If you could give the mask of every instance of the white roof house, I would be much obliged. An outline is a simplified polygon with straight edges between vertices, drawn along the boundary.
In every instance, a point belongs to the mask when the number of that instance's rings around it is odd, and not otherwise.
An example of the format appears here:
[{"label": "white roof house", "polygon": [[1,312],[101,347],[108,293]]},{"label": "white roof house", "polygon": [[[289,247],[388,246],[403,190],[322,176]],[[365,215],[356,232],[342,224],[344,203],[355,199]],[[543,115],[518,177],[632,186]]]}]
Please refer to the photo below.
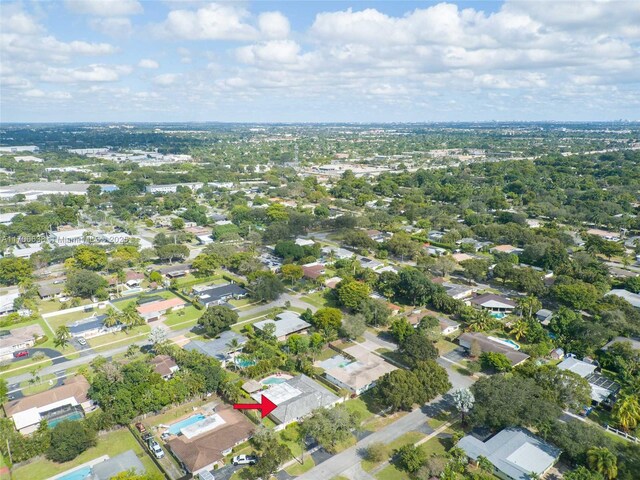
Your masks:
[{"label": "white roof house", "polygon": [[615,396],[620,389],[620,385],[616,382],[608,378],[601,374],[596,372],[597,366],[580,360],[576,358],[570,357],[562,361],[557,367],[558,369],[572,371],[589,382],[591,389],[591,395],[592,401],[599,404],[604,403],[612,404],[615,400]]},{"label": "white roof house", "polygon": [[516,480],[530,480],[532,472],[542,477],[556,462],[561,454],[561,450],[547,443],[527,430],[520,428],[506,428],[484,442],[471,435],[464,436],[456,445],[463,450],[469,458],[476,460],[481,456],[487,458],[494,467],[500,478],[506,478]]},{"label": "white roof house", "polygon": [[52,242],[60,246],[78,245],[84,243],[84,239],[85,235],[89,235],[90,231],[86,229],[73,229],[75,230],[58,231],[50,233],[50,238]]},{"label": "white roof house", "polygon": [[635,307],[640,309],[640,294],[633,293],[627,290],[623,289],[612,289],[605,295],[614,295],[625,300]]},{"label": "white roof house", "polygon": [[300,315],[294,312],[286,311],[277,316],[277,321],[271,320],[271,319],[258,322],[252,326],[256,329],[262,331],[267,324],[275,324],[275,335],[278,340],[284,340],[288,336],[294,333],[301,332],[309,328],[311,325],[300,317]]}]

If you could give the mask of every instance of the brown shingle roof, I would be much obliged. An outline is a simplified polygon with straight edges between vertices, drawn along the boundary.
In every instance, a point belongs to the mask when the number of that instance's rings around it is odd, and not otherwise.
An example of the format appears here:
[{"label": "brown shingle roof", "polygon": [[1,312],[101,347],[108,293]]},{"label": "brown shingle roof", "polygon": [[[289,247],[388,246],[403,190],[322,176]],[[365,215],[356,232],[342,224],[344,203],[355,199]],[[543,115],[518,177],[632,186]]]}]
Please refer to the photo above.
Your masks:
[{"label": "brown shingle roof", "polygon": [[234,410],[228,405],[219,405],[215,412],[220,415],[226,423],[222,426],[191,439],[187,439],[184,435],[171,440],[167,444],[172,451],[182,462],[190,472],[195,472],[215,462],[222,460],[224,456],[222,452],[249,438],[255,429],[252,423],[242,414]]},{"label": "brown shingle roof", "polygon": [[10,401],[4,404],[4,410],[9,417],[32,408],[39,408],[59,401],[70,397],[74,397],[78,403],[85,403],[88,399],[89,383],[85,377],[79,375],[66,379],[63,385],[51,389],[37,394]]},{"label": "brown shingle roof", "polygon": [[159,355],[150,360],[150,362],[154,367],[154,371],[159,374],[163,376],[170,375],[172,374],[172,368],[178,367],[176,363],[170,356],[166,355]]}]

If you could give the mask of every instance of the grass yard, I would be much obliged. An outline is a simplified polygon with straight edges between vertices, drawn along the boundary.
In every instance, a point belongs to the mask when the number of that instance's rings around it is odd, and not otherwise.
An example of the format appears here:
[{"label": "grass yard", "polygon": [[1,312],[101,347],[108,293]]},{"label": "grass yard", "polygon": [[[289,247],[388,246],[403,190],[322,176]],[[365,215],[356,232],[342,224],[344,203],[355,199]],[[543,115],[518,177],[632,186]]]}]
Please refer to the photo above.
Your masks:
[{"label": "grass yard", "polygon": [[26,380],[19,385],[24,388],[22,390],[23,395],[27,396],[42,392],[48,390],[56,385],[56,375],[52,374],[48,374],[40,377],[40,379],[36,382],[32,384],[30,380]]},{"label": "grass yard", "polygon": [[161,474],[153,462],[142,449],[128,429],[122,429],[99,436],[97,445],[84,452],[72,461],[60,464],[47,460],[41,457],[30,463],[13,470],[13,480],[43,480],[66,471],[79,465],[103,455],[108,455],[112,457],[129,450],[133,450],[140,459],[148,473]]},{"label": "grass yard", "polygon": [[165,315],[164,324],[170,327],[178,325],[178,329],[183,329],[196,324],[198,319],[204,312],[204,310],[199,310],[191,304],[182,309],[173,312],[167,315]]},{"label": "grass yard", "polygon": [[379,480],[411,480],[407,473],[398,469],[392,464],[390,464],[375,475],[375,478]]},{"label": "grass yard", "polygon": [[293,476],[297,476],[301,475],[314,467],[315,463],[311,455],[306,455],[304,459],[303,465],[298,462],[291,466],[285,469],[286,472]]},{"label": "grass yard", "polygon": [[122,343],[132,343],[142,339],[141,335],[149,333],[152,328],[148,325],[143,325],[134,327],[125,331],[111,333],[88,339],[87,341],[90,346],[95,349],[108,345],[109,349],[118,346]]},{"label": "grass yard", "polygon": [[452,351],[457,348],[457,345],[445,339],[440,339],[436,342],[436,346],[438,350],[440,355],[443,355]]},{"label": "grass yard", "polygon": [[59,327],[63,325],[68,325],[79,320],[90,318],[94,313],[98,314],[99,311],[101,313],[106,312],[106,309],[99,310],[95,308],[93,311],[87,312],[83,310],[78,311],[54,316],[47,318],[47,321],[51,327],[55,331]]},{"label": "grass yard", "polygon": [[348,411],[354,413],[358,416],[360,423],[366,422],[374,417],[374,413],[369,410],[366,403],[360,398],[356,398],[346,401],[344,404]]}]

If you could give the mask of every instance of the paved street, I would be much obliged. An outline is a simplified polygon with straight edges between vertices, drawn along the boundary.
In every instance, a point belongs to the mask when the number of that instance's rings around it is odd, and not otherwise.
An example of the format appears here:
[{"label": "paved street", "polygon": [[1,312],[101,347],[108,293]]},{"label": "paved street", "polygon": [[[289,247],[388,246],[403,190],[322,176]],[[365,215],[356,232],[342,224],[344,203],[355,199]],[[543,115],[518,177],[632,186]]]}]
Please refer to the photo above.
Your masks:
[{"label": "paved street", "polygon": [[[426,423],[428,419],[436,416],[441,410],[451,408],[447,396],[438,398],[419,409],[415,410],[380,430],[368,436],[352,447],[331,458],[300,476],[295,478],[302,480],[327,480],[339,475],[344,475],[354,480],[370,480],[371,476],[362,471],[358,466],[362,459],[359,453],[362,449],[374,442],[381,442],[387,444],[409,431],[418,431],[428,434],[434,430]],[[475,382],[474,378],[461,375],[452,368],[450,363],[439,358],[437,362],[447,369],[450,380],[453,386],[452,390],[468,387]]]}]

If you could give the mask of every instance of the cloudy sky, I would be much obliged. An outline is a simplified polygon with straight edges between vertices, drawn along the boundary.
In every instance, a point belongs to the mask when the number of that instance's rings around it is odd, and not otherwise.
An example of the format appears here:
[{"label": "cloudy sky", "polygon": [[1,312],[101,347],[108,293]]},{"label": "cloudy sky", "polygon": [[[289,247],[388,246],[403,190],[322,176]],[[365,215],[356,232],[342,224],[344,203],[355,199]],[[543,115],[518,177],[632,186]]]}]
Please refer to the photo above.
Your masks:
[{"label": "cloudy sky", "polygon": [[0,3],[0,120],[4,122],[27,121],[242,121],[259,122],[533,120],[640,120],[640,1],[574,1],[436,2],[368,1],[212,2],[181,0],[69,0],[48,2],[24,0]]}]

